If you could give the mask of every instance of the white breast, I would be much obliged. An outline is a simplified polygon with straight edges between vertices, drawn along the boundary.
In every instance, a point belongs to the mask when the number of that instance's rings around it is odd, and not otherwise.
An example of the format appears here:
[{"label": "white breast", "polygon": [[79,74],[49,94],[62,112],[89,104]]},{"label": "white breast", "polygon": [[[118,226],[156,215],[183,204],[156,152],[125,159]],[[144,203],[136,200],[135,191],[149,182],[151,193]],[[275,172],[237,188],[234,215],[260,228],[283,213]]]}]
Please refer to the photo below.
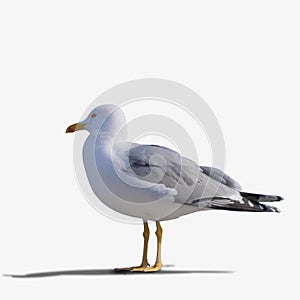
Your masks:
[{"label": "white breast", "polygon": [[118,152],[113,154],[104,147],[98,145],[96,137],[90,134],[85,143],[83,149],[83,159],[84,165],[89,182],[93,191],[99,200],[112,209],[118,212],[129,216],[141,218],[145,220],[163,220],[177,217],[197,210],[197,208],[180,204],[174,202],[174,198],[175,190],[166,188],[165,186],[146,182],[127,173],[122,170],[122,166],[124,162],[124,157]]}]

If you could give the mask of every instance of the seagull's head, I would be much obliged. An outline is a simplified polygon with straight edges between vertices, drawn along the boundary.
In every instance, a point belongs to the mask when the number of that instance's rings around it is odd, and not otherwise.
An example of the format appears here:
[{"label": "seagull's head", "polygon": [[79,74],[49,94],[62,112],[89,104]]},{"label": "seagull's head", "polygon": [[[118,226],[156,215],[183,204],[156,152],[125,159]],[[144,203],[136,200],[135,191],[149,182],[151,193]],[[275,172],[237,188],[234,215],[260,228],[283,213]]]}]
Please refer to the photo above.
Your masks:
[{"label": "seagull's head", "polygon": [[102,133],[111,134],[119,133],[119,131],[123,128],[126,123],[125,116],[123,112],[118,106],[109,104],[105,104],[97,107],[92,110],[89,114],[86,119],[80,122],[71,125],[66,129],[65,133],[72,133],[76,131],[82,130],[86,130],[91,133],[96,134]]}]

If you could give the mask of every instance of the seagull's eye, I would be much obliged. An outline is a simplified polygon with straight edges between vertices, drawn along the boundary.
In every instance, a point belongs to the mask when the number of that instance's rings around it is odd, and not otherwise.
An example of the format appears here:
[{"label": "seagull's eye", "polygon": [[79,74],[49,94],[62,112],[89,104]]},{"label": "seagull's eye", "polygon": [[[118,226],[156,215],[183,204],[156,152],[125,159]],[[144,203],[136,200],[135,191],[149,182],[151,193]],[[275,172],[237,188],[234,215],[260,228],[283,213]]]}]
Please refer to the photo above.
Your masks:
[{"label": "seagull's eye", "polygon": [[92,114],[91,117],[94,118],[98,115],[95,114]]}]

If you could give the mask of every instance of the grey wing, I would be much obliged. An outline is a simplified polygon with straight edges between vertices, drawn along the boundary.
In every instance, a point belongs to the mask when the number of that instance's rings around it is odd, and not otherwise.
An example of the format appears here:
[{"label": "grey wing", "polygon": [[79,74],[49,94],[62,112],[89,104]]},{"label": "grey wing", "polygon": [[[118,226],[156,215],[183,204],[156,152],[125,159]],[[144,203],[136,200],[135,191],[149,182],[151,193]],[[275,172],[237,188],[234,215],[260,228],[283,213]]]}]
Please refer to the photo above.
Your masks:
[{"label": "grey wing", "polygon": [[223,184],[227,185],[227,186],[240,191],[242,189],[241,185],[229,176],[222,171],[218,169],[213,167],[201,166],[201,168],[205,174],[219,182]]},{"label": "grey wing", "polygon": [[154,183],[161,183],[170,188],[174,188],[180,179],[188,186],[193,184],[196,178],[197,173],[202,169],[194,162],[183,157],[178,153],[168,148],[155,145],[142,145],[134,144],[136,145],[129,150],[129,161],[131,169],[138,178]]},{"label": "grey wing", "polygon": [[168,148],[155,145],[144,145],[134,144],[129,151],[129,167],[125,170],[135,176],[152,183],[158,183],[163,184],[169,188],[175,188],[177,192],[175,199],[176,202],[187,204],[198,205],[200,201],[204,201],[215,197],[219,198],[239,200],[241,197],[236,188],[241,186],[223,172],[215,168],[201,167],[195,162],[182,156],[178,153]]}]

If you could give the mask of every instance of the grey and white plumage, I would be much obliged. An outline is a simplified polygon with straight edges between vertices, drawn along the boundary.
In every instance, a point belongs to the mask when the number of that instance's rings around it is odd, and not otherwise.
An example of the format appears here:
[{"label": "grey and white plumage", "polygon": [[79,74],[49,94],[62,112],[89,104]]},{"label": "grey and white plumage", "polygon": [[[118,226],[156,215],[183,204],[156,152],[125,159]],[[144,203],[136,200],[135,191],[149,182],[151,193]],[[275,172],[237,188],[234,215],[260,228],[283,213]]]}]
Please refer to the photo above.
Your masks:
[{"label": "grey and white plumage", "polygon": [[[142,179],[148,180],[151,182],[156,183],[157,178],[163,177],[157,182],[163,184],[167,187],[176,189],[177,193],[174,197],[176,202],[182,203],[185,205],[201,206],[206,208],[239,211],[254,211],[258,212],[262,211],[279,212],[278,208],[262,204],[261,202],[270,202],[284,200],[279,196],[257,194],[241,191],[241,185],[222,171],[216,168],[204,166],[200,166],[191,160],[181,156],[176,152],[170,149],[156,145],[132,145],[132,147],[129,152],[129,158],[131,169],[128,171],[133,171],[135,175]],[[187,199],[182,199],[183,190],[188,190],[193,189],[193,191]],[[211,191],[214,196],[205,195],[205,188]],[[156,156],[156,159],[150,159]]]},{"label": "grey and white plumage", "polygon": [[127,142],[126,137],[126,119],[120,108],[112,105],[103,105],[94,109],[85,120],[80,123],[83,129],[87,129],[90,133],[85,143],[83,151],[83,159],[88,179],[94,192],[100,200],[113,209],[124,214],[148,220],[153,220],[157,221],[173,219],[183,215],[202,210],[219,209],[236,211],[269,212],[280,212],[277,208],[261,203],[283,200],[278,196],[262,195],[241,191],[241,185],[222,171],[216,168],[201,166],[197,163],[168,148],[156,145],[144,145]]}]

